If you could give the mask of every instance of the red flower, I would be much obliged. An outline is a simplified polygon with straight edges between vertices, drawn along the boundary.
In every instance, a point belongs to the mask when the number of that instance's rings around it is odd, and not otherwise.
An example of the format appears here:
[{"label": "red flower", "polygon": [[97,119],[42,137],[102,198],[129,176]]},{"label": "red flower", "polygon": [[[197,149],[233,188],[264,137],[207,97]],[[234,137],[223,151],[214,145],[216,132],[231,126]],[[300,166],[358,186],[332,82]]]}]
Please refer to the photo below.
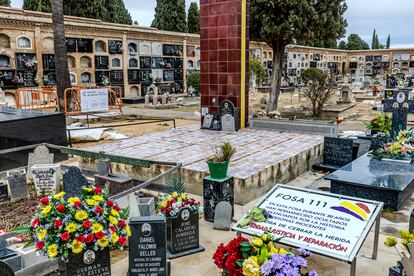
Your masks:
[{"label": "red flower", "polygon": [[89,244],[93,242],[95,237],[94,236],[93,234],[88,234],[90,235],[87,235],[86,239],[86,243]]},{"label": "red flower", "polygon": [[96,233],[96,238],[100,240],[101,239],[105,237],[105,234],[101,231]]},{"label": "red flower", "polygon": [[102,189],[98,187],[95,187],[94,191],[96,195],[97,194],[101,194],[102,193]]},{"label": "red flower", "polygon": [[59,219],[54,222],[54,227],[58,228],[59,227],[62,225],[61,219],[60,221]]},{"label": "red flower", "polygon": [[41,204],[46,205],[50,204],[49,203],[49,199],[46,197],[44,197],[40,199]]},{"label": "red flower", "polygon": [[59,212],[63,213],[65,209],[65,206],[63,205],[58,205],[56,208],[58,212]]},{"label": "red flower", "polygon": [[242,237],[237,237],[231,241],[225,246],[222,244],[219,245],[213,257],[214,262],[219,269],[226,270],[228,276],[243,276],[242,268],[237,265],[236,261],[244,258],[240,250],[240,243],[248,240]]},{"label": "red flower", "polygon": [[41,241],[37,243],[36,246],[36,250],[40,250],[44,247],[45,243],[42,241]]},{"label": "red flower", "polygon": [[75,201],[73,204],[75,208],[80,208],[81,206],[81,202],[79,201]]},{"label": "red flower", "polygon": [[116,231],[116,227],[112,225],[108,227],[111,233],[117,232]]},{"label": "red flower", "polygon": [[110,208],[111,207],[114,205],[113,201],[109,200],[108,202],[107,200],[107,204]]},{"label": "red flower", "polygon": [[83,223],[83,227],[86,229],[90,228],[91,226],[91,222],[89,220],[85,220]]},{"label": "red flower", "polygon": [[35,218],[32,222],[31,224],[32,228],[36,228],[39,224],[39,219],[37,218]]},{"label": "red flower", "polygon": [[120,221],[119,222],[119,226],[123,228],[126,226],[126,222],[122,220]]},{"label": "red flower", "polygon": [[104,213],[103,212],[103,208],[99,206],[98,205],[95,209],[96,212],[100,214]]},{"label": "red flower", "polygon": [[124,236],[120,236],[122,237],[119,237],[118,242],[120,245],[125,245],[125,244],[127,240],[128,239]]},{"label": "red flower", "polygon": [[65,232],[61,234],[60,237],[63,241],[65,241],[69,240],[70,236],[68,232]]},{"label": "red flower", "polygon": [[76,240],[82,243],[83,243],[85,239],[83,235],[80,235],[76,237]]},{"label": "red flower", "polygon": [[116,211],[120,211],[121,207],[120,209],[119,205],[115,205],[114,208]]}]

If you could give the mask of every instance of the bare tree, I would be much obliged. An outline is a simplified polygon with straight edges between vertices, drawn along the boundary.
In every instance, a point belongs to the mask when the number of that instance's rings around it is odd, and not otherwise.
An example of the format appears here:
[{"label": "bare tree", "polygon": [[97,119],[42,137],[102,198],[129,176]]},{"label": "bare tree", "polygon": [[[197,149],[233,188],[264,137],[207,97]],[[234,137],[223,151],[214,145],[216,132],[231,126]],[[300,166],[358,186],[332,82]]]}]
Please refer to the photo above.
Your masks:
[{"label": "bare tree", "polygon": [[319,69],[314,68],[310,68],[305,70],[302,74],[302,78],[307,86],[304,93],[303,92],[303,97],[309,100],[311,104],[312,108],[312,116],[317,118],[321,116],[322,110],[324,106],[329,100],[335,92],[334,87],[334,80],[332,75]]},{"label": "bare tree", "polygon": [[51,0],[52,15],[52,19],[54,32],[54,47],[55,59],[56,73],[57,91],[59,99],[59,106],[61,110],[64,110],[64,93],[65,89],[71,87],[69,71],[67,57],[67,48],[66,44],[64,23],[63,4],[63,0]]}]

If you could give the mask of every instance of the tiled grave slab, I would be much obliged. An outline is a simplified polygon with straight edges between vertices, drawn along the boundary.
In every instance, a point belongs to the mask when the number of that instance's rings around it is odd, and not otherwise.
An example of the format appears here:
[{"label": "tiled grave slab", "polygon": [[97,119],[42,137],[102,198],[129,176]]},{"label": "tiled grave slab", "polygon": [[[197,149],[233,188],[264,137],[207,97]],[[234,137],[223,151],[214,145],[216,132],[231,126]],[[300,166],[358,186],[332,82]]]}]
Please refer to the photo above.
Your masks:
[{"label": "tiled grave slab", "polygon": [[[206,161],[213,153],[214,148],[226,140],[238,149],[230,167],[229,172],[235,179],[235,201],[242,204],[268,191],[273,184],[286,182],[309,170],[313,164],[320,162],[322,151],[323,136],[283,132],[271,130],[243,129],[236,133],[228,133],[205,130],[201,130],[198,124],[132,138],[87,149],[98,152],[103,151],[110,154],[156,161],[183,163],[182,174],[189,192],[202,195],[202,178],[208,175],[208,169]],[[160,170],[152,168],[147,169],[139,168],[130,168],[126,166],[114,166],[116,172],[126,174],[137,179],[145,180],[154,177]],[[168,168],[161,168],[162,172]]]}]

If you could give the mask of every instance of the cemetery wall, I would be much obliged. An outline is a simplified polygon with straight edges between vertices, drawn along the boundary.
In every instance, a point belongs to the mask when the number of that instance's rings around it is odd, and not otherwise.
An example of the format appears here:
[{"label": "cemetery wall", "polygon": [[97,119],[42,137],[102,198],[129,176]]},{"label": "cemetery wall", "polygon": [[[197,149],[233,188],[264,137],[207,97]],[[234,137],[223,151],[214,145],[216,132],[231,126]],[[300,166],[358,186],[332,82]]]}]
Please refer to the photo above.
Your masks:
[{"label": "cemetery wall", "polygon": [[[104,76],[108,77],[112,85],[124,87],[126,99],[144,95],[145,90],[151,83],[149,73],[167,83],[176,83],[181,91],[186,91],[186,75],[200,68],[200,35],[161,31],[153,28],[102,22],[98,20],[66,16],[65,21],[68,44],[68,59],[72,84],[78,86],[96,85],[102,82]],[[0,79],[5,89],[12,91],[18,86],[53,85],[54,79],[53,36],[51,14],[0,7],[0,73],[4,76]],[[307,68],[314,67],[332,71],[336,74],[362,74],[362,76],[373,76],[377,74],[402,73],[409,76],[414,75],[414,49],[395,49],[351,51],[291,45],[287,47],[284,70],[295,80]],[[270,73],[272,69],[273,54],[271,48],[264,43],[250,42],[250,55],[260,59]],[[181,48],[181,53],[165,53],[164,50],[171,50],[172,46]],[[21,79],[17,84],[12,81],[15,74]],[[35,60],[38,62],[30,66],[26,65]],[[120,42],[120,47],[116,47],[116,42]],[[162,59],[163,65],[158,64]],[[48,76],[46,81],[43,76]]]}]

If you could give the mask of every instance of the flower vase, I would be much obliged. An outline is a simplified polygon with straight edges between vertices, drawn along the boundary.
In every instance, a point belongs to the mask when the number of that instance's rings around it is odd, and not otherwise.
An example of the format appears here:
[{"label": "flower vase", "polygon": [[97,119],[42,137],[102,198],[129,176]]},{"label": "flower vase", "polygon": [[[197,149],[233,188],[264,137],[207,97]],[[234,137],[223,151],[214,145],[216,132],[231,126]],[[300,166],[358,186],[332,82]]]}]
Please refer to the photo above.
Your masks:
[{"label": "flower vase", "polygon": [[102,250],[95,251],[93,248],[89,248],[78,254],[70,255],[67,262],[60,260],[58,262],[59,275],[67,276],[80,275],[92,275],[109,276],[111,275],[110,252],[109,248],[107,247]]},{"label": "flower vase", "polygon": [[227,177],[228,168],[229,166],[229,162],[222,162],[216,163],[208,161],[207,161],[211,178],[214,179],[223,179]]}]

